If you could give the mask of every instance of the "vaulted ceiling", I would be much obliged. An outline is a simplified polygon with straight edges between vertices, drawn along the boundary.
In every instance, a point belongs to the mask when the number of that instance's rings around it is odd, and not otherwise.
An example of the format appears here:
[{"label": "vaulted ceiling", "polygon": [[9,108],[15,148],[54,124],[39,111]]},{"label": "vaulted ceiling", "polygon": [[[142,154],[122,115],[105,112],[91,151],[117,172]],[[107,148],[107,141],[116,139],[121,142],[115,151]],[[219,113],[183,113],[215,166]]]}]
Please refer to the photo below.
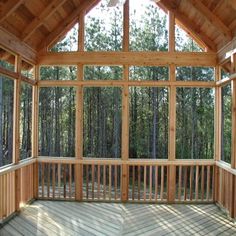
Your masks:
[{"label": "vaulted ceiling", "polygon": [[[83,12],[87,12],[97,4],[100,0],[0,0],[0,43],[4,46],[16,51],[28,50],[29,58],[42,49],[54,42],[60,37],[67,32],[78,19],[78,16]],[[184,29],[210,51],[217,52],[232,41],[231,47],[235,46],[234,42],[236,35],[236,0],[161,0],[157,4],[166,11],[170,11],[174,13],[177,23],[181,25]]]}]

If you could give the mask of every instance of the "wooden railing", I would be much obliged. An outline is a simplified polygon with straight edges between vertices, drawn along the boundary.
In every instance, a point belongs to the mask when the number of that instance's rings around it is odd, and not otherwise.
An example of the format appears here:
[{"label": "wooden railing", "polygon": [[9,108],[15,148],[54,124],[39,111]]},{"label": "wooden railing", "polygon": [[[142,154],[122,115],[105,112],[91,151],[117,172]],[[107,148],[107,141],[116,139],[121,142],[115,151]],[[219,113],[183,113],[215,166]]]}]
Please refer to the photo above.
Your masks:
[{"label": "wooden railing", "polygon": [[[81,181],[81,198],[78,200],[91,201],[118,201],[143,202],[214,202],[214,161],[191,161],[180,160],[176,161],[158,160],[132,160],[126,161],[118,160],[88,159],[78,160],[70,158],[47,158],[41,157],[37,159],[39,163],[38,168],[39,180],[38,197],[41,199],[48,199],[77,200],[76,197],[76,181]],[[76,176],[76,165],[82,165],[82,170],[81,179]],[[174,179],[170,182],[170,171],[174,171]],[[128,167],[128,175],[123,175],[123,169]],[[122,198],[122,194],[128,198]],[[170,195],[174,196],[172,200]]]},{"label": "wooden railing", "polygon": [[28,202],[34,198],[35,191],[35,175],[34,175],[36,168],[37,163],[35,158],[20,162],[18,165],[10,165],[4,168],[0,169],[0,222],[8,217],[18,210]]},{"label": "wooden railing", "polygon": [[220,162],[216,162],[216,170],[215,181],[216,179],[215,188],[216,186],[215,195],[215,199],[219,206],[223,208],[231,218],[236,218],[236,170],[231,168],[229,164],[219,161]]}]

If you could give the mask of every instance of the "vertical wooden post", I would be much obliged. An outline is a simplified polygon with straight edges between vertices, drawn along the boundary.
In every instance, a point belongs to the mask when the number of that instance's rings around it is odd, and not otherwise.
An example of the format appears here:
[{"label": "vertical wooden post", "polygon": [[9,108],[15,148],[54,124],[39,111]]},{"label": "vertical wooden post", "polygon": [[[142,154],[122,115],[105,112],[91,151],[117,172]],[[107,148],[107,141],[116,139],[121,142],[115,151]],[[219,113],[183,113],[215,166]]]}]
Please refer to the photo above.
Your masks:
[{"label": "vertical wooden post", "polygon": [[[127,84],[123,86],[122,95],[122,138],[121,157],[123,161],[125,161],[129,159],[129,88]],[[129,0],[127,0],[125,4],[124,3],[124,8],[123,33],[124,37],[123,38],[123,51],[127,52],[128,50],[129,52]],[[122,188],[121,199],[124,202],[128,200],[129,176],[129,166],[126,164],[122,164],[121,171],[122,172],[121,179],[121,184]],[[127,81],[129,80],[129,67],[128,65],[124,65],[124,80]]]},{"label": "vertical wooden post", "polygon": [[[19,76],[19,78],[18,79],[14,81],[14,97],[13,126],[13,163],[16,164],[19,162],[20,158],[20,104],[21,76]],[[20,207],[21,182],[20,180],[21,170],[16,170],[15,173],[15,210],[18,211]],[[20,56],[16,56],[15,67],[15,71],[20,75],[21,75],[21,65],[22,61]]]},{"label": "vertical wooden post", "polygon": [[169,41],[168,39],[169,45],[169,52],[174,52],[175,50],[175,17],[173,13],[169,11],[168,13],[169,21]]},{"label": "vertical wooden post", "polygon": [[[176,152],[176,87],[174,86],[170,86],[169,103],[169,133],[168,154],[168,159],[169,161],[173,161],[175,160]],[[168,168],[168,202],[173,202],[175,201],[176,183],[176,168],[174,165],[170,165]],[[175,75],[175,67],[174,65],[170,65],[169,69],[170,81],[174,81],[176,80]]]},{"label": "vertical wooden post", "polygon": [[[32,94],[32,157],[37,158],[38,156],[38,148],[39,150],[38,143],[38,119],[39,115],[38,111],[39,107],[39,89],[38,85],[34,85],[33,87]],[[34,177],[33,183],[34,187],[34,192],[33,194],[35,199],[39,198],[38,197],[38,163],[35,163],[34,166],[33,179]],[[37,65],[36,64],[34,74],[35,72],[35,81],[37,82],[39,79],[39,66]]]},{"label": "vertical wooden post", "polygon": [[[77,86],[76,89],[76,131],[75,135],[76,139],[75,148],[75,154],[77,159],[83,159],[83,86]],[[83,200],[83,164],[75,164],[75,198],[78,202],[79,201]],[[78,50],[80,51],[84,51],[84,12],[80,14],[79,21],[79,31]],[[83,66],[84,65],[81,64],[77,65],[77,79],[78,81],[82,81],[84,76],[83,70]]]},{"label": "vertical wooden post", "polygon": [[[234,170],[236,167],[236,53],[231,56],[231,73],[233,77],[232,78],[231,82],[232,100],[232,136],[231,155],[231,166]],[[232,185],[230,186],[231,190],[230,192],[231,198],[231,204],[230,215],[232,218],[236,217],[236,199],[235,201],[236,195],[235,196],[236,188],[236,176],[232,174],[231,175],[232,181]]]}]

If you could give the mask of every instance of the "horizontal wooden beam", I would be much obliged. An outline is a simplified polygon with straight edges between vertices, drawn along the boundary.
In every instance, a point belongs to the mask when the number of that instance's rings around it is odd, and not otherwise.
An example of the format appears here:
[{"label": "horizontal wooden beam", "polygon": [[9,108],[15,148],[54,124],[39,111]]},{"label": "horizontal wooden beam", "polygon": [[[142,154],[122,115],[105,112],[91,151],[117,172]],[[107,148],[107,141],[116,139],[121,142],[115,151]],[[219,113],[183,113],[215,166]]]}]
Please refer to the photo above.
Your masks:
[{"label": "horizontal wooden beam", "polygon": [[216,53],[188,52],[74,52],[54,53],[50,52],[40,56],[38,61],[40,65],[74,65],[78,64],[91,65],[129,65],[152,66],[163,66],[173,64],[177,66],[217,66]]},{"label": "horizontal wooden beam", "polygon": [[27,77],[16,72],[13,72],[8,70],[1,67],[0,68],[0,74],[7,77],[11,79],[17,79],[21,78],[22,81],[28,83],[32,85],[36,85],[36,81],[33,80],[28,78]]},{"label": "horizontal wooden beam", "polygon": [[29,165],[34,164],[37,160],[34,158],[29,158],[21,161],[17,164],[11,164],[4,167],[4,166],[0,168],[0,176],[4,175],[11,172],[15,171]]},{"label": "horizontal wooden beam", "polygon": [[182,87],[202,87],[211,88],[215,87],[215,82],[190,81],[131,81],[119,80],[109,81],[105,80],[77,81],[63,81],[53,80],[55,81],[45,80],[40,80],[42,81],[38,81],[38,86],[41,87],[71,87],[75,86],[94,87],[117,87],[130,86],[157,87],[167,87],[171,86]]},{"label": "horizontal wooden beam", "polygon": [[28,61],[33,64],[36,64],[37,62],[37,55],[36,51],[31,48],[26,44],[23,42],[18,38],[1,27],[0,28],[0,45],[1,45],[8,50],[17,54],[21,55],[22,58],[27,60]]},{"label": "horizontal wooden beam", "polygon": [[179,160],[171,161],[163,159],[148,159],[150,160],[144,159],[132,159],[126,160],[118,159],[106,158],[108,159],[96,158],[85,158],[81,159],[73,158],[50,157],[44,157],[40,156],[37,158],[37,162],[42,163],[54,163],[75,164],[87,164],[114,165],[120,165],[124,164],[129,165],[162,165],[169,166],[167,165],[184,166],[188,166],[205,165],[203,166],[210,165],[215,165],[215,161],[213,160],[205,160],[207,159],[197,160]]},{"label": "horizontal wooden beam", "polygon": [[236,176],[236,169],[233,169],[230,164],[227,163],[223,161],[216,161],[216,166],[217,166],[232,174]]}]

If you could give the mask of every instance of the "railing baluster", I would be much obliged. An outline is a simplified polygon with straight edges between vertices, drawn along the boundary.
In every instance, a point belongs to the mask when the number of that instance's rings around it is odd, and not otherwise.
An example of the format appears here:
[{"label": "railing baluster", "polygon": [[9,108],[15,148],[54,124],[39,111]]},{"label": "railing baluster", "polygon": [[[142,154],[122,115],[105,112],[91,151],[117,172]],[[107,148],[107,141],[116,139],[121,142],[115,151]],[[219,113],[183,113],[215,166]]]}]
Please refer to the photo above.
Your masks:
[{"label": "railing baluster", "polygon": [[191,166],[190,169],[190,201],[192,201],[193,197],[193,188],[192,183],[193,185],[192,181],[193,183],[193,166]]},{"label": "railing baluster", "polygon": [[89,166],[87,163],[86,168],[86,199],[90,198],[89,197]]},{"label": "railing baluster", "polygon": [[111,169],[111,165],[109,165],[109,200],[111,200],[111,186],[112,182]]},{"label": "railing baluster", "polygon": [[52,167],[52,197],[55,198],[55,165],[53,162]]},{"label": "railing baluster", "polygon": [[152,165],[150,165],[149,170],[149,186],[150,184],[149,189],[149,199],[151,202],[152,198]]},{"label": "railing baluster", "polygon": [[182,166],[179,166],[179,170],[178,183],[178,200],[181,201],[181,196],[182,198],[181,194],[182,196],[181,192],[182,194]]},{"label": "railing baluster", "polygon": [[115,181],[114,185],[116,186],[114,186],[115,196],[115,200],[117,200],[117,165],[114,166],[114,170],[115,174],[114,172],[115,176]]},{"label": "railing baluster", "polygon": [[198,198],[198,191],[199,185],[198,181],[199,177],[199,167],[197,164],[196,168],[196,172],[195,185],[195,199],[197,202]]},{"label": "railing baluster", "polygon": [[133,164],[132,169],[132,200],[134,200],[134,196],[135,184],[135,167]]},{"label": "railing baluster", "polygon": [[72,164],[69,164],[69,198],[72,198]]},{"label": "railing baluster", "polygon": [[184,199],[186,202],[187,196],[187,176],[188,166],[185,166],[184,179]]},{"label": "railing baluster", "polygon": [[50,163],[48,163],[47,166],[47,196],[49,199],[50,195]]},{"label": "railing baluster", "polygon": [[146,200],[146,165],[144,165],[144,191],[143,196],[145,202]]},{"label": "railing baluster", "polygon": [[163,196],[164,186],[164,167],[162,164],[161,169],[161,187],[160,194],[161,202],[163,200]]},{"label": "railing baluster", "polygon": [[100,164],[98,164],[97,167],[98,168],[97,175],[97,183],[98,181],[97,186],[98,184],[97,189],[97,197],[99,201],[100,197]]},{"label": "railing baluster", "polygon": [[141,168],[139,164],[138,167],[138,200],[140,200],[140,192],[141,178],[141,172],[140,174],[141,170],[140,171]]},{"label": "railing baluster", "polygon": [[95,167],[94,169],[94,164],[92,164],[92,171],[91,169],[92,173],[92,199],[94,199],[94,173]]},{"label": "railing baluster", "polygon": [[158,195],[158,167],[156,164],[155,169],[155,201],[157,201]]},{"label": "railing baluster", "polygon": [[105,201],[106,197],[106,165],[104,165],[103,168],[103,198]]},{"label": "railing baluster", "polygon": [[207,201],[209,201],[209,197],[210,187],[210,166],[207,166],[207,193],[206,197]]},{"label": "railing baluster", "polygon": [[42,185],[41,183],[42,187],[42,198],[44,198],[44,163],[43,162],[41,168],[42,174],[41,172],[42,179],[42,183],[41,181]]},{"label": "railing baluster", "polygon": [[61,187],[61,164],[58,164],[58,196],[60,199]]},{"label": "railing baluster", "polygon": [[201,199],[203,202],[204,198],[204,167],[202,164],[201,177]]}]

